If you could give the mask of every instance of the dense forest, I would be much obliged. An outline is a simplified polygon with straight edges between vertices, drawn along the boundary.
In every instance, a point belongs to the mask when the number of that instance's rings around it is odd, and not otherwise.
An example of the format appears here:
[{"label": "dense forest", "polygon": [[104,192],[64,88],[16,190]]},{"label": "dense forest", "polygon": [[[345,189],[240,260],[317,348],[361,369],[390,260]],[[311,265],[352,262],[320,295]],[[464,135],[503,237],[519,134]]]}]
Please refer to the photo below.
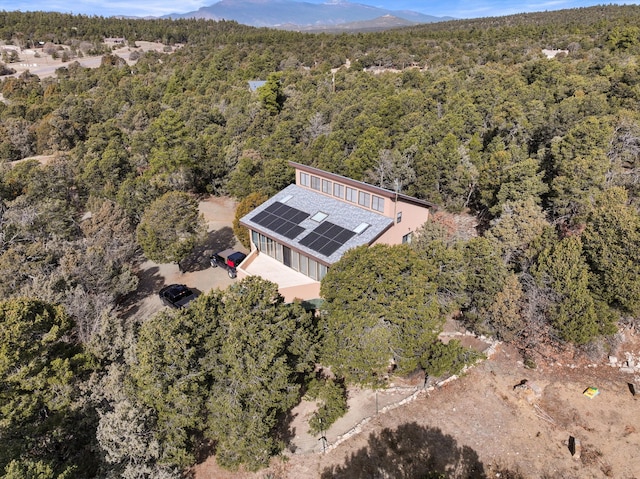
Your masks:
[{"label": "dense forest", "polygon": [[[69,46],[82,56],[82,42],[104,55],[99,69],[72,64],[43,79],[29,73],[0,77],[0,373],[0,472],[5,478],[182,477],[191,465],[212,452],[223,467],[259,470],[287,446],[281,428],[287,412],[306,394],[322,403],[311,423],[315,432],[344,413],[345,387],[353,384],[383,387],[390,358],[400,375],[420,370],[431,376],[451,375],[478,356],[454,341],[444,345],[436,339],[446,316],[455,316],[470,329],[515,344],[531,368],[542,345],[570,345],[593,357],[604,357],[615,347],[619,325],[639,323],[640,289],[640,6],[610,6],[439,23],[378,33],[312,34],[252,28],[231,22],[114,19],[46,13],[0,12],[0,41],[26,49],[43,42]],[[361,248],[348,252],[322,281],[323,311],[314,317],[298,304],[285,304],[273,284],[255,277],[200,297],[189,309],[163,312],[137,323],[122,312],[135,298],[138,266],[145,256],[158,261],[180,261],[198,241],[197,198],[206,195],[233,195],[244,211],[292,182],[291,160],[389,188],[398,180],[402,192],[437,203],[443,211],[476,215],[479,236],[462,238],[447,222],[429,221],[411,246]],[[130,43],[156,40],[178,48],[166,53],[145,52],[132,67],[103,48],[102,38],[122,36]],[[332,368],[335,380],[316,376],[316,364]],[[167,224],[181,225],[173,237],[161,236]],[[248,80],[267,80],[257,92],[249,91]],[[12,58],[3,58],[0,71],[10,72]],[[54,158],[44,163],[28,158],[38,155]]]}]

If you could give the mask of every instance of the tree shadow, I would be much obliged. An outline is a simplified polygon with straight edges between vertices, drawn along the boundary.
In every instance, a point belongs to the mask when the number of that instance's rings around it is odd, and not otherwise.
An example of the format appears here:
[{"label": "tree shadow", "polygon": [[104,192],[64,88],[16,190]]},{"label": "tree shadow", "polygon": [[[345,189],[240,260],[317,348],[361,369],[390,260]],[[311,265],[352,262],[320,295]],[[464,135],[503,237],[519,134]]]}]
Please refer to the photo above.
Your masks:
[{"label": "tree shadow", "polygon": [[296,435],[296,429],[291,426],[297,414],[293,414],[291,410],[287,410],[279,416],[275,432],[276,438],[288,447],[290,452],[295,453],[296,449],[295,445],[292,443]]},{"label": "tree shadow", "polygon": [[236,243],[236,239],[231,227],[224,227],[218,230],[208,232],[204,240],[197,245],[188,256],[180,262],[180,266],[183,272],[194,272],[204,270],[210,267],[210,256],[217,252],[225,249],[234,247]]},{"label": "tree shadow", "polygon": [[484,467],[475,451],[467,446],[458,446],[457,442],[452,436],[443,434],[440,429],[420,426],[416,422],[401,425],[395,430],[385,428],[379,434],[373,433],[369,436],[368,446],[351,455],[343,465],[332,466],[324,470],[321,479],[360,479],[378,477],[391,477],[399,479],[421,479],[443,477],[461,479],[486,479]]},{"label": "tree shadow", "polygon": [[145,270],[141,270],[138,274],[139,282],[136,290],[121,298],[117,306],[121,316],[125,318],[129,317],[137,312],[141,301],[147,297],[157,293],[164,285],[164,279],[159,273],[159,267],[155,266]]}]

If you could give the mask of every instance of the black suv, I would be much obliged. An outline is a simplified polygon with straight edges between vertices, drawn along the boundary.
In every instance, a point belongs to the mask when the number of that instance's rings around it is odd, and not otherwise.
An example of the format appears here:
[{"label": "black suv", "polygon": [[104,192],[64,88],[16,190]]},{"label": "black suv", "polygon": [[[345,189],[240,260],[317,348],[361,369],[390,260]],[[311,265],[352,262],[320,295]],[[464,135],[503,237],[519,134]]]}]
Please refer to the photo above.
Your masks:
[{"label": "black suv", "polygon": [[246,254],[231,249],[227,249],[211,255],[210,262],[212,267],[217,267],[219,266],[227,270],[229,277],[233,279],[236,278],[237,274],[236,267],[246,258]]},{"label": "black suv", "polygon": [[159,295],[163,303],[174,308],[184,308],[197,297],[197,294],[195,293],[185,285],[181,284],[173,284],[164,287],[159,291]]}]

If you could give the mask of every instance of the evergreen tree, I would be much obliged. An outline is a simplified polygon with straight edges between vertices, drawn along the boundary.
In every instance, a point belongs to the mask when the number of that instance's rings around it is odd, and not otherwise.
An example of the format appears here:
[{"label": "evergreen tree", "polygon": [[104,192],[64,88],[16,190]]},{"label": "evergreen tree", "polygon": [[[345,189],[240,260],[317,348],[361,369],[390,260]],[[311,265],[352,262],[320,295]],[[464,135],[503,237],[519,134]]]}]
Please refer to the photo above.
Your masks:
[{"label": "evergreen tree", "polygon": [[549,299],[548,314],[549,322],[558,332],[561,339],[579,344],[584,344],[601,335],[613,334],[615,330],[615,318],[604,303],[595,299],[589,290],[590,274],[583,253],[582,242],[578,236],[563,238],[557,244],[541,253],[534,271],[534,276],[541,287],[547,292]]},{"label": "evergreen tree", "polygon": [[279,417],[298,401],[301,380],[313,367],[316,354],[315,328],[310,315],[298,305],[286,305],[277,290],[277,285],[256,277],[249,277],[224,291],[214,291],[197,299],[185,310],[160,313],[143,325],[136,348],[137,363],[133,368],[136,395],[143,404],[153,409],[157,416],[157,433],[162,449],[159,462],[167,464],[191,465],[203,439],[214,441],[218,463],[233,470],[242,465],[252,470],[264,467],[272,456],[284,447],[276,434]]},{"label": "evergreen tree", "polygon": [[204,234],[205,230],[204,220],[198,211],[197,201],[187,194],[180,192],[169,192],[154,201],[145,211],[137,228],[137,240],[147,257],[153,261],[160,262],[174,262],[178,263],[188,255]]},{"label": "evergreen tree", "polygon": [[613,188],[602,194],[598,200],[597,206],[588,218],[587,225],[582,237],[585,256],[594,275],[593,291],[608,303],[626,314],[637,315],[640,311],[640,216],[635,208],[629,205],[626,191],[621,188]]},{"label": "evergreen tree", "polygon": [[370,248],[365,246],[348,251],[338,263],[334,264],[322,281],[321,294],[326,301],[326,312],[323,324],[325,339],[323,345],[323,361],[332,368],[333,372],[353,383],[381,385],[392,364],[401,373],[407,373],[426,364],[430,353],[444,322],[436,297],[436,286],[433,282],[434,269],[406,245],[398,246],[376,245]]},{"label": "evergreen tree", "polygon": [[4,471],[11,477],[36,477],[43,474],[48,478],[91,477],[96,472],[97,458],[93,452],[94,444],[95,422],[91,414],[84,409],[85,403],[79,393],[79,385],[89,371],[91,364],[89,358],[71,339],[73,324],[62,308],[32,299],[23,298],[0,301],[0,443],[0,471]]}]

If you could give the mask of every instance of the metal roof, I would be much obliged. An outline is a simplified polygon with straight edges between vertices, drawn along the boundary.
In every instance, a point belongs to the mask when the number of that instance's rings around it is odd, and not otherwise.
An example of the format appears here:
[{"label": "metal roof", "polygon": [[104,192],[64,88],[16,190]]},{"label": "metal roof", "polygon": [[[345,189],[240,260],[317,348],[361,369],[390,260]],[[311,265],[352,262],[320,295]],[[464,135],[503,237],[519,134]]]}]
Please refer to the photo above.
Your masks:
[{"label": "metal roof", "polygon": [[263,80],[257,80],[255,81],[248,81],[249,87],[252,92],[265,85],[267,81]]}]

